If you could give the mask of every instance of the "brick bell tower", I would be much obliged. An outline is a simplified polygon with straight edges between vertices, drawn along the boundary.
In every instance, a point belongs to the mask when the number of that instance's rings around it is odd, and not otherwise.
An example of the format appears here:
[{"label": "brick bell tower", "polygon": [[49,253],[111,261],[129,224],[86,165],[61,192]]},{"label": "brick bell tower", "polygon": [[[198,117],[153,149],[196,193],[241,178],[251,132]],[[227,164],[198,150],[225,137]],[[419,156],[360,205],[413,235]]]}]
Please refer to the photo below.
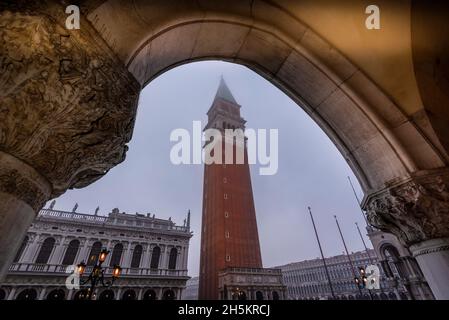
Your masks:
[{"label": "brick bell tower", "polygon": [[[205,164],[204,174],[200,264],[199,299],[220,299],[219,292],[218,273],[222,270],[229,267],[262,268],[262,264],[250,173],[245,145],[244,150],[245,160],[243,164],[221,164]],[[220,130],[224,136],[224,129],[245,129],[245,121],[240,115],[240,106],[233,97],[223,78],[221,79],[215,98],[208,112],[208,123],[206,127]],[[222,153],[223,163],[225,158],[225,147],[223,142]],[[235,142],[229,142],[233,145],[235,161],[236,147]]]}]

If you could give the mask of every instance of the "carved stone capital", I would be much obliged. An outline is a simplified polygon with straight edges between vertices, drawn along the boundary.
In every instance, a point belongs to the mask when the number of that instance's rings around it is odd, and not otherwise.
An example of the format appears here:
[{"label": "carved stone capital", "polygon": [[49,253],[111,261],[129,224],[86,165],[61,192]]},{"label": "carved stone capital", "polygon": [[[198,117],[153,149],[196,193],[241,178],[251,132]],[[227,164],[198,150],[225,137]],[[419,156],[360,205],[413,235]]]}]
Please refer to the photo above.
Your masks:
[{"label": "carved stone capital", "polygon": [[36,212],[42,207],[49,197],[52,189],[50,183],[30,166],[22,161],[10,155],[0,151],[0,192],[9,194],[26,203],[32,207]]},{"label": "carved stone capital", "polygon": [[[65,25],[66,14],[63,7],[55,2],[43,2],[39,9],[19,6],[3,4],[0,9],[0,150],[30,165],[51,184],[51,197],[56,197],[69,188],[83,187],[102,177],[110,169],[124,160],[127,149],[126,143],[130,140],[133,129],[140,86],[88,22],[83,17],[81,30],[66,30]],[[7,182],[16,178],[12,177]]]},{"label": "carved stone capital", "polygon": [[449,236],[449,169],[421,172],[416,173],[406,180],[379,191],[369,194],[364,200],[364,208],[367,213],[367,217],[370,224],[384,231],[390,232],[396,235],[404,244],[409,245],[436,238],[444,238]]}]

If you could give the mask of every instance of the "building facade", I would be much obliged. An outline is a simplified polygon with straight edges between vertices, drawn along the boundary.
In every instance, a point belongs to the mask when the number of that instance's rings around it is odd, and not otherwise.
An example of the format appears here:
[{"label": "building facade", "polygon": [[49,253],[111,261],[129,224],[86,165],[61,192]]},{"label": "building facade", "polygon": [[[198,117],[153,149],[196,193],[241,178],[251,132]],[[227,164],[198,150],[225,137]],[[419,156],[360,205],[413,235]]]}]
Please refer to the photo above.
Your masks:
[{"label": "building facade", "polygon": [[[405,287],[400,283],[391,283],[382,268],[380,268],[380,290],[371,290],[363,289],[359,290],[354,280],[354,275],[347,255],[343,254],[326,258],[326,262],[335,297],[336,299],[349,300],[363,299],[386,300],[412,299],[412,297]],[[278,267],[282,269],[283,279],[287,287],[288,295],[288,299],[332,299],[332,296],[322,259],[315,259],[292,263]],[[360,277],[359,268],[374,264],[378,264],[375,251],[371,250],[351,253],[350,257],[357,277]]]},{"label": "building facade", "polygon": [[83,261],[87,264],[85,275],[92,269],[102,248],[111,251],[103,265],[106,269],[105,276],[110,278],[114,264],[122,267],[121,275],[110,288],[104,288],[99,285],[93,295],[94,299],[105,300],[135,300],[180,299],[183,290],[188,279],[187,272],[189,241],[191,237],[189,212],[183,226],[178,226],[170,220],[158,219],[153,215],[127,214],[115,209],[106,216],[73,212],[53,210],[54,202],[49,209],[41,210],[26,235],[4,282],[0,284],[0,299],[15,300],[42,300],[46,299],[69,300],[82,298],[84,293],[82,285],[79,289],[68,289],[65,284],[67,278],[71,273],[72,267]]},{"label": "building facade", "polygon": [[184,300],[198,300],[199,279],[199,277],[192,277],[187,281],[186,286],[184,291],[183,289],[182,298]]},{"label": "building facade", "polygon": [[379,259],[379,263],[383,270],[387,281],[394,287],[399,285],[406,288],[411,298],[415,300],[433,300],[434,296],[416,260],[405,246],[399,241],[397,237],[390,233],[386,233],[369,226],[367,229],[367,234],[370,239],[376,254]]},{"label": "building facade", "polygon": [[287,299],[287,293],[286,286],[283,284],[282,273],[281,269],[255,268],[228,268],[223,270],[219,274],[219,287],[220,299],[225,300],[283,300]]}]

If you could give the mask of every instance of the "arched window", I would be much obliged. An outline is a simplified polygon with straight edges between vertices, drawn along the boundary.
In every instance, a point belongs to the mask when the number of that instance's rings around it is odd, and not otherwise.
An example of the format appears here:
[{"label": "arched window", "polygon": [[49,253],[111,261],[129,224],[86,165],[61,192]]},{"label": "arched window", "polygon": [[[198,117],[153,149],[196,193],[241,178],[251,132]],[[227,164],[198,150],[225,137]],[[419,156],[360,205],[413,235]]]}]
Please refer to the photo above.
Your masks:
[{"label": "arched window", "polygon": [[400,292],[399,295],[400,295],[400,299],[403,300],[408,300],[408,299],[407,295],[403,292]]},{"label": "arched window", "polygon": [[157,246],[153,248],[152,255],[151,259],[150,268],[155,269],[157,269],[159,265],[159,262],[161,250],[160,247]]},{"label": "arched window", "polygon": [[257,291],[256,294],[256,300],[264,300],[264,297],[262,292],[261,291]]},{"label": "arched window", "polygon": [[277,291],[273,291],[272,294],[272,299],[275,300],[279,300],[279,295]]},{"label": "arched window", "polygon": [[136,293],[135,291],[130,289],[131,290],[127,290],[123,293],[122,297],[122,300],[135,300],[136,298]]},{"label": "arched window", "polygon": [[88,266],[92,266],[96,264],[97,260],[102,248],[102,243],[99,241],[98,241],[93,244],[89,255],[87,264]]},{"label": "arched window", "polygon": [[6,298],[6,294],[5,290],[1,289],[0,290],[0,300],[5,300]]},{"label": "arched window", "polygon": [[238,296],[238,300],[247,300],[246,292],[244,291],[239,291]]},{"label": "arched window", "polygon": [[55,239],[53,238],[47,238],[43,243],[39,253],[37,257],[35,262],[39,264],[44,264],[48,263],[48,261],[53,250],[55,242]]},{"label": "arched window", "polygon": [[390,292],[388,295],[389,300],[397,300],[397,297],[395,293],[394,292]]},{"label": "arched window", "polygon": [[163,295],[163,300],[175,300],[176,297],[174,291],[169,289],[170,290],[166,290]]},{"label": "arched window", "polygon": [[60,289],[54,289],[56,290],[52,290],[47,296],[47,300],[64,300],[65,296],[65,294],[64,290]]},{"label": "arched window", "polygon": [[178,252],[176,248],[172,248],[170,252],[169,262],[168,269],[174,270],[175,268],[176,270],[176,264]]},{"label": "arched window", "polygon": [[74,295],[73,300],[85,300],[87,296],[87,292],[88,293],[86,289],[83,289],[79,291]]},{"label": "arched window", "polygon": [[386,262],[387,263],[382,265],[388,269],[383,271],[387,272],[387,276],[398,276],[403,279],[406,275],[405,269],[403,265],[403,263],[400,258],[400,255],[398,251],[393,245],[388,244],[383,246],[381,250],[382,254],[385,258]]},{"label": "arched window", "polygon": [[119,265],[121,260],[123,249],[123,245],[119,243],[115,245],[113,250],[109,266],[114,267],[112,266]]},{"label": "arched window", "polygon": [[15,258],[14,258],[13,262],[18,262],[20,259],[27,244],[29,240],[28,236],[25,236],[25,237],[19,249],[16,254]]},{"label": "arched window", "polygon": [[37,296],[37,293],[35,289],[26,289],[22,291],[21,291],[17,297],[16,296],[16,300],[36,300]]},{"label": "arched window", "polygon": [[69,244],[64,256],[62,264],[65,265],[71,265],[74,263],[76,256],[78,252],[80,243],[79,240],[72,240]]},{"label": "arched window", "polygon": [[131,263],[131,268],[139,268],[142,254],[142,246],[140,245],[136,245],[134,249],[134,250]]},{"label": "arched window", "polygon": [[109,289],[102,291],[100,295],[99,296],[99,300],[113,300],[115,295],[113,291]]},{"label": "arched window", "polygon": [[146,291],[143,297],[143,300],[156,300],[157,298],[156,292],[154,290],[150,289]]}]

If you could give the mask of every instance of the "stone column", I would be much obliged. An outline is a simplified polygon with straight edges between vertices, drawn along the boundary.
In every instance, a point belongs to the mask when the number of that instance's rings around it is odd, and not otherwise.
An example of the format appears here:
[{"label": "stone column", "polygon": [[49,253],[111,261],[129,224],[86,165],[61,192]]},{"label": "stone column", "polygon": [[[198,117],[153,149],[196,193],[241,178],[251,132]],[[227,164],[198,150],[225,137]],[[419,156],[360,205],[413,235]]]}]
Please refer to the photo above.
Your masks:
[{"label": "stone column", "polygon": [[175,270],[182,270],[183,264],[183,257],[184,253],[183,251],[183,247],[179,247],[177,251],[177,256],[176,261]]},{"label": "stone column", "polygon": [[27,245],[27,249],[24,254],[21,262],[24,263],[32,263],[34,262],[34,258],[40,248],[39,247],[40,236],[39,234],[35,234],[30,237],[30,243],[28,247]]},{"label": "stone column", "polygon": [[83,261],[87,264],[88,258],[89,253],[90,255],[89,239],[86,238],[81,241],[82,247],[80,250],[76,263],[81,263],[79,262]]},{"label": "stone column", "polygon": [[157,293],[157,298],[158,300],[162,300],[163,294],[163,288],[158,288]]},{"label": "stone column", "polygon": [[183,270],[187,270],[188,268],[188,248],[189,248],[188,246],[184,246],[183,249],[183,263],[182,268]]},{"label": "stone column", "polygon": [[32,221],[45,202],[62,194],[69,188],[82,188],[99,179],[113,167],[124,160],[127,149],[126,145],[132,136],[140,85],[88,21],[81,15],[81,30],[69,30],[65,29],[65,7],[56,2],[37,3],[22,1],[1,4],[0,21],[0,138],[0,282],[7,271]]},{"label": "stone column", "polygon": [[143,250],[143,252],[140,263],[140,268],[149,268],[149,259],[150,245],[148,244],[142,244]]},{"label": "stone column", "polygon": [[50,257],[48,264],[57,265],[61,264],[67,248],[68,244],[65,236],[63,236],[56,240],[55,247]]},{"label": "stone column", "polygon": [[135,299],[139,300],[142,300],[143,296],[143,290],[141,287],[138,291],[137,298]]},{"label": "stone column", "polygon": [[443,239],[432,239],[413,245],[409,248],[419,265],[434,295],[438,299],[442,299],[449,300],[449,238],[445,238]]},{"label": "stone column", "polygon": [[122,288],[118,288],[117,292],[116,293],[115,300],[121,300]]},{"label": "stone column", "polygon": [[72,290],[68,290],[66,298],[66,300],[72,300],[73,295],[75,291],[76,290],[70,289]]},{"label": "stone column", "polygon": [[183,265],[182,269],[185,270],[189,269],[188,268],[188,256],[189,246],[187,245],[182,248],[184,248],[183,252],[184,250],[184,258]]},{"label": "stone column", "polygon": [[168,246],[166,245],[160,246],[161,248],[161,254],[159,264],[159,269],[167,269],[167,256]]},{"label": "stone column", "polygon": [[127,242],[126,247],[124,247],[123,255],[121,260],[122,265],[120,266],[123,268],[130,268],[132,253],[132,243],[128,243]]},{"label": "stone column", "polygon": [[8,300],[14,300],[17,289],[16,287],[12,287],[8,295],[7,301]]},{"label": "stone column", "polygon": [[46,298],[47,288],[45,287],[43,287],[40,292],[38,297],[37,300],[45,300]]},{"label": "stone column", "polygon": [[[49,182],[30,166],[22,161],[9,154],[0,151],[0,282],[2,281],[18,250],[26,234],[28,228],[34,219],[36,213],[44,204],[50,195],[51,189]],[[2,125],[0,123],[0,134]],[[3,118],[0,122],[4,122]]]},{"label": "stone column", "polygon": [[[110,265],[110,262],[112,255],[114,247],[118,242],[110,240],[109,239],[105,245],[102,241],[102,244],[103,248],[101,249],[106,248],[109,252],[109,253],[106,258],[106,259],[103,264],[105,267]],[[92,242],[92,243],[93,244],[95,241]]]},{"label": "stone column", "polygon": [[436,299],[449,299],[449,169],[442,169],[415,173],[408,178],[390,185],[389,187],[367,195],[364,199],[363,207],[367,210],[367,216],[371,225],[385,231],[395,234],[398,238],[413,254]]}]

